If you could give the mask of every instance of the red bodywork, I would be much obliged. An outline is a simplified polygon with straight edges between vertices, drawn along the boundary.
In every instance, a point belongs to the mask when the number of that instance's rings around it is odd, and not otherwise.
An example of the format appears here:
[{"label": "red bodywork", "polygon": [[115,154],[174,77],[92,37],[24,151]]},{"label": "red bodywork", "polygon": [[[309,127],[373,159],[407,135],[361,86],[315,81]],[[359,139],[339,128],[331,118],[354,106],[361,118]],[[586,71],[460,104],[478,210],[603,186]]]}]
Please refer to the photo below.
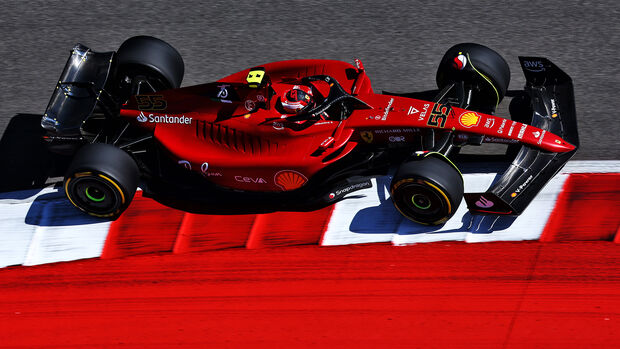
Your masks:
[{"label": "red bodywork", "polygon": [[[250,68],[231,75],[218,81],[216,85],[208,84],[164,91],[132,98],[119,113],[136,125],[153,131],[155,138],[179,164],[199,173],[218,185],[235,189],[251,191],[286,191],[300,188],[318,171],[344,157],[362,143],[381,146],[391,143],[419,143],[420,129],[432,127],[455,130],[457,137],[466,138],[468,134],[485,135],[485,142],[508,143],[519,142],[551,152],[564,152],[574,150],[573,146],[552,133],[508,119],[410,98],[375,94],[359,60],[357,67],[344,62],[328,60],[295,60],[270,63],[263,66],[275,95],[270,97],[268,88],[253,89],[244,86]],[[345,121],[320,120],[309,124],[287,120],[277,107],[278,97],[293,86],[291,81],[313,75],[328,75],[336,79],[345,90],[366,103],[371,108],[355,110]],[[315,86],[326,95],[330,86]],[[212,97],[213,88],[219,89],[217,98]]]}]

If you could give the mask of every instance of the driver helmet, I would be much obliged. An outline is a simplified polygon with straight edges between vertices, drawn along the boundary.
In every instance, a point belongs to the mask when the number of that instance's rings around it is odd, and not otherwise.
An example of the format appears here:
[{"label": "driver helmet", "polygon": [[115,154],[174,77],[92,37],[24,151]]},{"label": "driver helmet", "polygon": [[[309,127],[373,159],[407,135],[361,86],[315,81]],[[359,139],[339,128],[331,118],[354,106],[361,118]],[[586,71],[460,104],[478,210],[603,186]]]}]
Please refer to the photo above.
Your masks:
[{"label": "driver helmet", "polygon": [[294,85],[291,89],[286,92],[281,99],[282,106],[284,110],[288,113],[295,114],[299,114],[311,108],[314,104],[314,99],[312,91],[310,87],[302,85]]}]

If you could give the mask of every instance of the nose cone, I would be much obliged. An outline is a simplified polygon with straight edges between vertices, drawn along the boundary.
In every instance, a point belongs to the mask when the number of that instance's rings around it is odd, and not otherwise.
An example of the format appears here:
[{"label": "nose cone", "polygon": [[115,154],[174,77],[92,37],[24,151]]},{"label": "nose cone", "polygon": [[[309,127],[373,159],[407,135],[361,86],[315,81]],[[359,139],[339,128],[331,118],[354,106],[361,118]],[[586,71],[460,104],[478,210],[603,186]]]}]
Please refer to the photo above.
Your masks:
[{"label": "nose cone", "polygon": [[575,150],[576,148],[575,146],[567,142],[561,138],[551,133],[547,133],[548,135],[542,142],[541,146],[547,150],[560,153],[561,152],[569,152]]}]

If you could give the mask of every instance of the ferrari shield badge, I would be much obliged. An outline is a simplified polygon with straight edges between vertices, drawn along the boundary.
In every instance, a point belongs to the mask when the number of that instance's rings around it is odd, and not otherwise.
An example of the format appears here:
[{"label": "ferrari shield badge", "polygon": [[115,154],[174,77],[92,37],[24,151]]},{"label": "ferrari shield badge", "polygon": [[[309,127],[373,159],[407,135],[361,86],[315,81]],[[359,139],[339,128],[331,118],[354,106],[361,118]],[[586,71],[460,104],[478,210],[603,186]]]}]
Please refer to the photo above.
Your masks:
[{"label": "ferrari shield badge", "polygon": [[372,143],[373,139],[373,133],[370,131],[361,131],[361,138],[367,143]]}]

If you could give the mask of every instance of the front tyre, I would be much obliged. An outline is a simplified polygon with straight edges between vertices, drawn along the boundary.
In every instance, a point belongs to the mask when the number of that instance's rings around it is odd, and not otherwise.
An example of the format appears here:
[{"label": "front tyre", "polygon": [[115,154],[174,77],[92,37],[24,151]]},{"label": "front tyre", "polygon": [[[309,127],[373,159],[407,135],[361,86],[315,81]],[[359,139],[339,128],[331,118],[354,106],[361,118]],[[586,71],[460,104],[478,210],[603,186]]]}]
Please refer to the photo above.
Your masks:
[{"label": "front tyre", "polygon": [[391,187],[391,194],[394,205],[403,216],[415,222],[427,225],[441,225],[454,215],[462,199],[464,190],[462,176],[456,168],[446,160],[435,157],[426,157],[426,158],[403,163],[392,180]]},{"label": "front tyre", "polygon": [[510,80],[510,70],[508,64],[500,54],[485,46],[474,43],[460,43],[447,50],[440,62],[436,76],[437,85],[441,89],[454,82],[462,82],[473,91],[468,109],[492,114],[507,92]]},{"label": "front tyre", "polygon": [[98,143],[94,143],[85,146],[79,150],[69,167],[64,183],[65,193],[72,204],[79,209],[93,216],[116,219],[129,205],[136,191],[139,178],[139,169],[132,157],[125,152],[111,145]]}]

